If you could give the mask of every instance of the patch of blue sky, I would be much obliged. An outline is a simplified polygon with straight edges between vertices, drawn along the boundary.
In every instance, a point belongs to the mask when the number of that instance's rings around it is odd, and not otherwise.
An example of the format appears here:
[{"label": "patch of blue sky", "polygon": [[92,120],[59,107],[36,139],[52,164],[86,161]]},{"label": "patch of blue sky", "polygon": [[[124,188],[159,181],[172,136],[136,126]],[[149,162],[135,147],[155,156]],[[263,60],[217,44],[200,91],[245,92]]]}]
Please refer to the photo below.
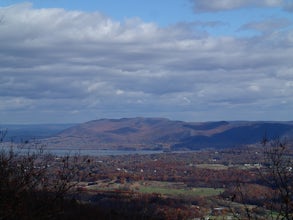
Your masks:
[{"label": "patch of blue sky", "polygon": [[271,20],[286,19],[293,24],[293,19],[292,14],[284,12],[281,8],[244,8],[242,9],[232,10],[228,11],[224,11],[209,13],[200,13],[194,15],[194,19],[205,21],[217,21],[223,24],[215,27],[204,27],[207,32],[213,36],[224,36],[245,37],[250,37],[261,34],[259,30],[246,28],[245,27],[246,24],[254,23],[259,22],[267,22]]},{"label": "patch of blue sky", "polygon": [[[109,0],[87,1],[87,2],[76,0],[30,0],[34,8],[62,8],[66,10],[76,10],[80,11],[93,12],[97,11],[102,13],[116,20],[121,21],[132,18],[139,18],[145,22],[151,22],[155,23],[160,26],[167,26],[176,22],[184,20],[192,14],[192,10],[189,5],[188,1],[169,0],[147,0],[149,1],[141,0],[125,0],[121,1],[113,0]],[[5,6],[20,3],[25,1],[15,0],[1,0],[0,5]]]},{"label": "patch of blue sky", "polygon": [[[113,0],[109,0],[89,1],[85,2],[77,0],[30,0],[34,8],[62,8],[66,10],[76,10],[90,12],[94,12],[96,11],[104,14],[114,20],[123,22],[125,19],[138,18],[143,22],[148,22],[153,23],[160,27],[166,27],[180,23],[195,24],[195,31],[201,31],[206,32],[211,36],[250,37],[261,33],[257,30],[241,28],[246,24],[253,22],[259,22],[271,19],[285,18],[293,22],[292,14],[286,12],[279,7],[271,8],[246,8],[215,12],[199,13],[194,12],[190,1],[166,0],[147,0],[125,0],[121,1]],[[5,6],[25,2],[18,0],[1,0],[0,5]],[[216,25],[208,25],[208,23],[212,24]]]}]

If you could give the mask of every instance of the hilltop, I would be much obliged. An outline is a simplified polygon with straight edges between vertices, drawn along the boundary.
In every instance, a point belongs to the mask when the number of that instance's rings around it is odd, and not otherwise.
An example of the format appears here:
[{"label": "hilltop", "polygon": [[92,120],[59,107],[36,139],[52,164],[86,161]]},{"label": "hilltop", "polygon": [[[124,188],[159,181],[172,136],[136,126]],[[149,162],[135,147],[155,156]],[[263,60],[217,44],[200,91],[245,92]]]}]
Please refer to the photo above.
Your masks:
[{"label": "hilltop", "polygon": [[270,139],[281,137],[286,137],[291,140],[293,133],[293,122],[260,122],[240,121],[194,122],[174,121],[164,118],[139,118],[105,119],[95,120],[73,126],[64,130],[49,138],[44,139],[48,146],[52,148],[105,149],[141,149],[164,150],[170,149],[175,150],[183,150],[187,149],[196,150],[206,148],[226,148],[258,143],[262,140],[264,136]]}]

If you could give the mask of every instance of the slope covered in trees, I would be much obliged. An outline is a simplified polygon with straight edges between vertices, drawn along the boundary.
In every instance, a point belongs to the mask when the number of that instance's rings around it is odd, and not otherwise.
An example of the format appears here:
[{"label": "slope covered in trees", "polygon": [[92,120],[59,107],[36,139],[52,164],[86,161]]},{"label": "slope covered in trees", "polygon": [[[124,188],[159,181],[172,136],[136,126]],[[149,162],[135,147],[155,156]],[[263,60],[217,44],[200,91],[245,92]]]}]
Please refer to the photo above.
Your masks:
[{"label": "slope covered in trees", "polygon": [[46,140],[49,146],[54,147],[71,148],[75,147],[81,149],[85,148],[100,149],[157,149],[161,150],[168,149],[176,150],[189,149],[220,148],[224,148],[257,143],[265,135],[270,139],[277,137],[282,137],[286,136],[291,138],[293,133],[293,122],[230,122],[223,121],[215,122],[192,122],[174,121],[162,118],[124,118],[122,119],[106,119],[91,121],[74,126],[64,130],[57,135]]}]

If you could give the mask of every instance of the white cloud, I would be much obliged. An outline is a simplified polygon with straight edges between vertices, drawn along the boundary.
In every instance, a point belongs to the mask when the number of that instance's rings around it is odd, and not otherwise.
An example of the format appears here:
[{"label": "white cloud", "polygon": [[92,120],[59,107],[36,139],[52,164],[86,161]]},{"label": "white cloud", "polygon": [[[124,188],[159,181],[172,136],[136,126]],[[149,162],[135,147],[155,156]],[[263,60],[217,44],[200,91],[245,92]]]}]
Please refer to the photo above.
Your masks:
[{"label": "white cloud", "polygon": [[255,84],[251,85],[247,88],[250,90],[254,92],[259,92],[261,90],[259,86]]},{"label": "white cloud", "polygon": [[[55,121],[81,121],[104,117],[159,116],[188,120],[212,120],[217,115],[219,119],[231,117],[233,110],[239,119],[248,118],[261,107],[264,117],[269,117],[273,112],[278,113],[277,107],[281,101],[285,104],[281,113],[286,116],[286,109],[292,109],[293,101],[292,87],[288,80],[292,80],[293,58],[292,39],[292,34],[289,29],[276,32],[263,31],[263,35],[256,37],[239,39],[232,37],[212,37],[195,32],[182,24],[161,28],[152,23],[146,23],[138,19],[129,19],[123,22],[117,22],[97,12],[91,13],[58,9],[34,9],[30,4],[22,4],[0,9],[0,16],[3,20],[0,24],[0,95],[1,101],[0,114],[5,121],[21,120],[19,115],[23,115],[27,122],[42,120]],[[251,23],[250,28],[258,28],[262,30],[269,30],[269,24],[262,28],[260,23],[254,27]],[[260,1],[262,5],[279,4],[279,1]],[[270,28],[275,29],[285,27],[277,24]],[[244,4],[241,0],[232,4]],[[226,5],[228,8],[229,1],[223,1]],[[267,110],[271,114],[264,114]]]},{"label": "white cloud", "polygon": [[123,95],[125,92],[122,90],[118,89],[117,91],[116,89],[116,95]]}]

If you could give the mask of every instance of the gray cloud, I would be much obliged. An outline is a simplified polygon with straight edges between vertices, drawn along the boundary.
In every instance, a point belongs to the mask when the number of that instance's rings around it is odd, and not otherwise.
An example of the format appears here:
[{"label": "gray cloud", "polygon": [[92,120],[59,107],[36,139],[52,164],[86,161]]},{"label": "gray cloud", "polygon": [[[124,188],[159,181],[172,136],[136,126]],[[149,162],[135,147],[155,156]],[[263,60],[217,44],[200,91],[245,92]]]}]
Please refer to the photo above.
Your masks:
[{"label": "gray cloud", "polygon": [[283,7],[285,11],[290,12],[292,13],[293,11],[293,2],[290,0],[286,0],[284,6]]},{"label": "gray cloud", "polygon": [[208,12],[219,11],[236,9],[244,7],[271,7],[280,6],[283,4],[283,0],[256,0],[258,1],[252,0],[191,0],[191,1],[194,5],[194,10],[197,12]]},{"label": "gray cloud", "polygon": [[238,30],[252,30],[257,31],[261,33],[267,34],[272,33],[281,29],[289,27],[293,25],[293,24],[290,20],[283,18],[274,18],[276,19],[264,20],[265,21],[252,22],[244,25]]},{"label": "gray cloud", "polygon": [[[291,46],[293,42],[293,33],[291,29],[279,31],[268,31],[270,27],[275,30],[282,29],[286,24],[278,19],[276,25],[249,24],[242,28],[253,28],[264,32],[261,36],[240,39],[232,37],[213,37],[194,29],[183,23],[165,28],[161,28],[152,23],[146,23],[138,19],[129,19],[122,22],[115,21],[97,12],[89,13],[56,9],[34,9],[27,3],[0,9],[1,24],[0,29],[0,115],[2,122],[69,122],[82,121],[106,117],[159,116],[185,120],[256,119],[290,119],[289,111],[293,106],[293,50]],[[196,23],[195,25],[222,25],[217,23]],[[268,4],[268,0],[261,3]]]}]

